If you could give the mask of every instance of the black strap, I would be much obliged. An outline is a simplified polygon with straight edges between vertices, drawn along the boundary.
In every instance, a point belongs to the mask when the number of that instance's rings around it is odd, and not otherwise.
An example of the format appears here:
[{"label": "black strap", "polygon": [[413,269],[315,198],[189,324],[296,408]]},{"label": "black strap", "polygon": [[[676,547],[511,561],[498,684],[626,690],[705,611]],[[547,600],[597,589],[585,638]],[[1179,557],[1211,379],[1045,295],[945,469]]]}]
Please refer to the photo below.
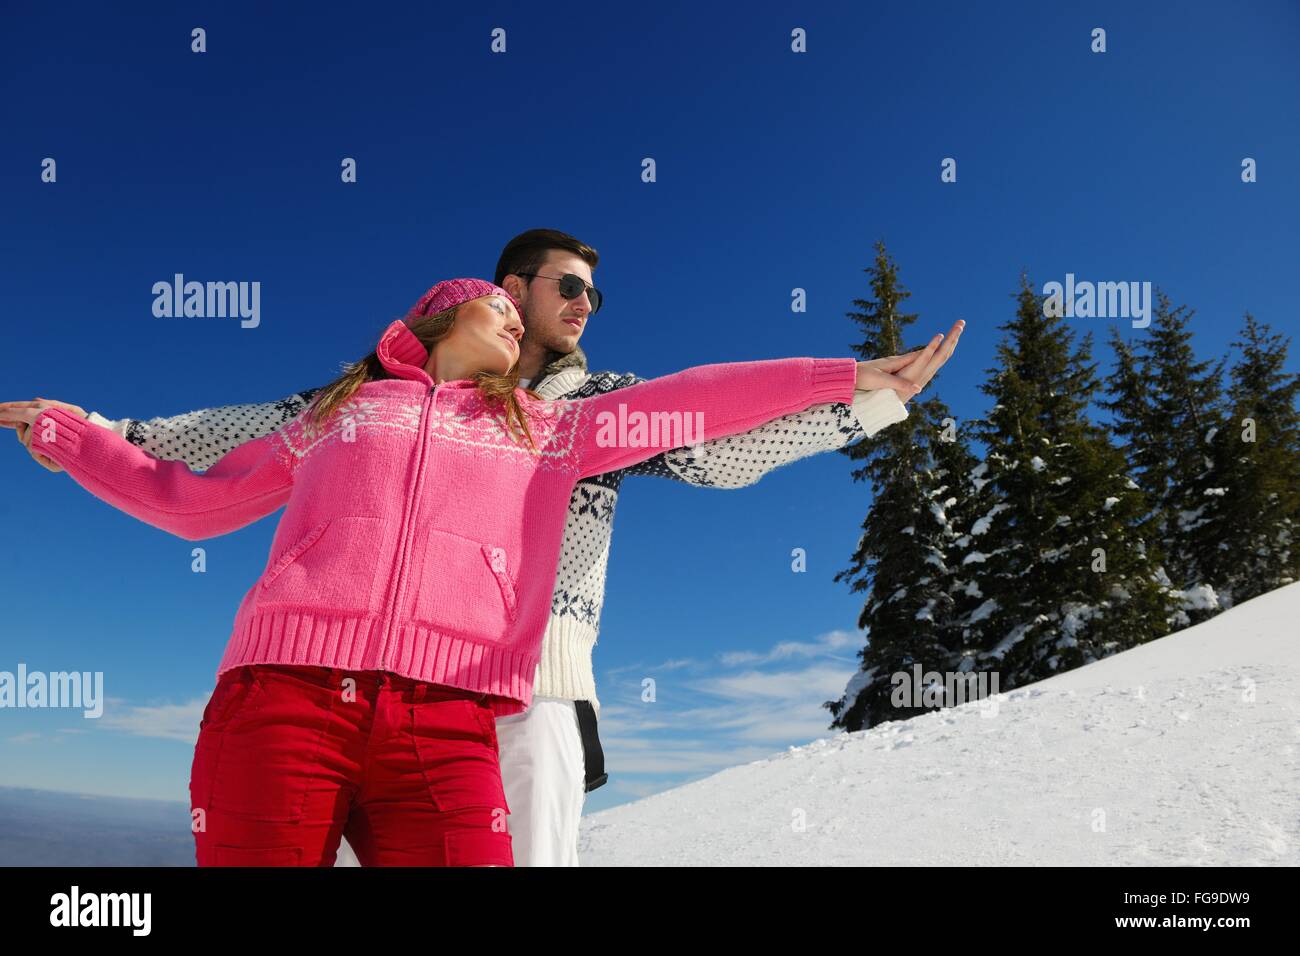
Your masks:
[{"label": "black strap", "polygon": [[605,773],[603,752],[597,731],[597,723],[594,708],[589,700],[576,700],[575,704],[584,753],[585,777],[585,792],[590,792],[606,783],[609,776]]}]

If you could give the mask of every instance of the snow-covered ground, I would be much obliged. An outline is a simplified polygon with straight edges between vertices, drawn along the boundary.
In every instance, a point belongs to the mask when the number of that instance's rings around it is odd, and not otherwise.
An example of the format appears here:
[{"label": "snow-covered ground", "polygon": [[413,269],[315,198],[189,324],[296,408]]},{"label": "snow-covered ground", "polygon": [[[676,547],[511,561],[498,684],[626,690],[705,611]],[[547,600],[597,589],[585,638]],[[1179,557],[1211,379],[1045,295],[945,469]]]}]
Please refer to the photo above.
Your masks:
[{"label": "snow-covered ground", "polygon": [[991,864],[1064,865],[1300,865],[1300,583],[1256,598],[1201,624],[1080,669],[992,698],[851,734],[843,733],[637,801],[583,818],[580,847],[582,865],[938,865]]}]

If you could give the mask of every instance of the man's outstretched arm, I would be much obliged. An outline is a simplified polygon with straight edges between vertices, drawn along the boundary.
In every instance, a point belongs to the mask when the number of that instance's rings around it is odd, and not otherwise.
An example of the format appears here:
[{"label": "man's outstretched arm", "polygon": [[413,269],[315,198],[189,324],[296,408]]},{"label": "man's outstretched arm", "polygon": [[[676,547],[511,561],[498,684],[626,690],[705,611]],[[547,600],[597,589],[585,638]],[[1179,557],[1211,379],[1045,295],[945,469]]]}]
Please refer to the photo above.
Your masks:
[{"label": "man's outstretched arm", "polygon": [[196,471],[207,469],[236,447],[281,428],[301,412],[320,389],[311,388],[272,402],[231,405],[197,410],[174,416],[141,420],[129,418],[111,420],[93,411],[88,413],[88,421],[112,430],[153,457],[163,460],[180,460]]},{"label": "man's outstretched arm", "polygon": [[821,404],[768,422],[746,432],[665,452],[628,467],[626,474],[661,477],[703,487],[734,489],[752,485],[766,474],[784,465],[819,453],[843,448],[908,417],[907,409],[893,388],[856,392],[852,404],[834,403]]}]

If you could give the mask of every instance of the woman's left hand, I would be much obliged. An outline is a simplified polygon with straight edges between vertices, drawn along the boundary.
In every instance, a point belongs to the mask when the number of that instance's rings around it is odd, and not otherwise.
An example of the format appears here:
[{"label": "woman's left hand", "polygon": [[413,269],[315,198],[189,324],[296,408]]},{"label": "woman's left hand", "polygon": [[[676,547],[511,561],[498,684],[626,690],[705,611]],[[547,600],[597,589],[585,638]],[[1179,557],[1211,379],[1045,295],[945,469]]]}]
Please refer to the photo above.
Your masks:
[{"label": "woman's left hand", "polygon": [[[957,320],[945,341],[943,335],[936,335],[925,348],[894,356],[857,363],[857,377],[855,388],[862,390],[892,388],[897,391],[900,399],[905,403],[926,385],[953,353],[965,324],[964,320]],[[898,386],[901,379],[903,387]]]}]

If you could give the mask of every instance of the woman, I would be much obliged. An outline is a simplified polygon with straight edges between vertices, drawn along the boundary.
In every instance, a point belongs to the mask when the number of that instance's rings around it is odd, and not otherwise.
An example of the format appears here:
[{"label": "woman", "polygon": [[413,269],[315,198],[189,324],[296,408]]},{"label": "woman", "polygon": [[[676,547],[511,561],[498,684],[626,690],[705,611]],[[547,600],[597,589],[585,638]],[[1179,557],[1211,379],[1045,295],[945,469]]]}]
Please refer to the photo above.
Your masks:
[{"label": "woman", "polygon": [[797,359],[704,366],[589,400],[547,402],[515,385],[521,323],[509,293],[479,279],[440,282],[423,297],[416,319],[391,323],[374,351],[318,395],[313,405],[284,429],[236,448],[201,476],[178,462],[158,462],[114,434],[58,407],[27,411],[31,452],[49,457],[91,492],[132,515],[191,540],[229,532],[285,505],[266,570],[241,603],[196,747],[191,789],[199,864],[331,865],[343,831],[364,865],[510,865],[510,840],[496,754],[494,718],[527,707],[569,493],[577,479],[632,463],[684,443],[682,437],[623,427],[641,415],[703,415],[703,440],[734,434],[815,403],[851,400],[855,387],[897,387],[911,397],[912,383],[853,359]]}]

